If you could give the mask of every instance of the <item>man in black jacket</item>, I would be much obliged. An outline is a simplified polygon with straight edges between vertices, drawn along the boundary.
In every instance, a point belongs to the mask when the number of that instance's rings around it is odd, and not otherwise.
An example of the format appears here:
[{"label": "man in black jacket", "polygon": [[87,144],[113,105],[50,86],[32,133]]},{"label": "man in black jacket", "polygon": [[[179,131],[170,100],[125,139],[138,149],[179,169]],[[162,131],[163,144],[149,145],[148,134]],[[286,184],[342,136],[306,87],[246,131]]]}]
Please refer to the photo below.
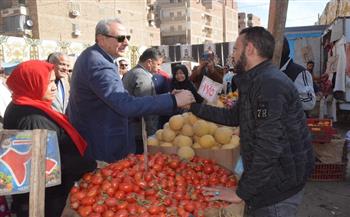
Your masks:
[{"label": "man in black jacket", "polygon": [[205,188],[205,194],[211,195],[213,200],[224,200],[234,203],[239,203],[243,200],[247,205],[250,215],[256,217],[274,217],[278,216],[289,217],[294,217],[303,196],[303,189],[314,164],[314,155],[303,109],[296,89],[292,81],[271,62],[274,48],[274,37],[262,27],[251,27],[241,31],[235,45],[233,58],[238,74],[236,78],[239,92],[238,102],[230,109],[212,107],[208,105],[192,104],[190,110],[196,115],[206,120],[229,126],[240,126],[241,155],[243,162],[244,171],[236,189],[218,188]]}]

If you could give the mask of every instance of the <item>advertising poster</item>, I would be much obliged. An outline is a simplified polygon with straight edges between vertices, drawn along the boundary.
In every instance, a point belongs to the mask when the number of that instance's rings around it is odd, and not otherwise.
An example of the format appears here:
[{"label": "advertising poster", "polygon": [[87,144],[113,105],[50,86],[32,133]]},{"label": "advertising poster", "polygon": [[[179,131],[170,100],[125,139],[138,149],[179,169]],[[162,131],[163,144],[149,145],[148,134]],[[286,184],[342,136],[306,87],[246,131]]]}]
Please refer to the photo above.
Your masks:
[{"label": "advertising poster", "polygon": [[[32,131],[5,130],[0,132],[0,195],[9,195],[29,192],[30,188],[31,164],[32,133]],[[46,178],[46,187],[54,186],[61,184],[61,166],[60,157],[56,132],[48,131],[46,161],[45,160],[46,168],[45,174]]]}]

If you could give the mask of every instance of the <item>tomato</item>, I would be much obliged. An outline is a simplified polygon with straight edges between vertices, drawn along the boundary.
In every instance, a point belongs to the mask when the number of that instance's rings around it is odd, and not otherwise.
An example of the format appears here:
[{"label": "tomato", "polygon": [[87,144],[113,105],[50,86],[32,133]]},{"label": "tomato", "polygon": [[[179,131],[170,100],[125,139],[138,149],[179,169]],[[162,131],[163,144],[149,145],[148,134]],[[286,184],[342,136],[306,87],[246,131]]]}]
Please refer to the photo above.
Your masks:
[{"label": "tomato", "polygon": [[92,175],[91,182],[92,183],[96,185],[100,185],[103,181],[103,177],[101,175],[95,174],[93,177]]},{"label": "tomato", "polygon": [[115,214],[114,217],[128,217],[129,215],[128,211],[124,209],[120,209],[122,210],[118,210]]},{"label": "tomato", "polygon": [[105,177],[111,176],[113,172],[113,170],[112,170],[107,167],[101,169],[101,174]]},{"label": "tomato", "polygon": [[137,205],[134,203],[128,203],[127,208],[127,209],[130,215],[131,214],[137,214]]},{"label": "tomato", "polygon": [[152,215],[157,215],[160,211],[159,206],[157,205],[152,205],[148,208],[148,212]]},{"label": "tomato", "polygon": [[95,198],[93,197],[86,197],[82,199],[80,204],[81,204],[85,206],[89,206],[95,203]]},{"label": "tomato", "polygon": [[190,162],[180,161],[179,157],[173,155],[171,156],[160,153],[149,155],[149,166],[147,171],[145,171],[144,164],[144,157],[141,155],[130,155],[124,159],[111,164],[93,173],[89,173],[85,174],[80,182],[73,186],[71,190],[70,203],[71,208],[76,210],[81,216],[92,217],[113,217],[117,216],[140,217],[188,217],[191,213],[198,217],[202,217],[204,209],[211,207],[222,207],[228,204],[221,201],[211,202],[209,196],[203,196],[201,188],[204,186],[222,185],[228,187],[232,187],[237,185],[237,179],[226,170],[218,166],[215,162],[198,157],[194,157]]},{"label": "tomato", "polygon": [[84,191],[80,191],[76,192],[76,193],[72,195],[72,197],[76,197],[76,199],[80,201],[81,200],[86,197],[86,192]]},{"label": "tomato", "polygon": [[86,182],[90,183],[88,182],[90,182],[92,177],[92,173],[87,173],[85,174],[84,174],[82,179]]},{"label": "tomato", "polygon": [[133,184],[131,183],[127,183],[123,182],[125,183],[120,183],[119,186],[119,190],[124,191],[126,193],[132,192],[133,190]]},{"label": "tomato", "polygon": [[136,201],[137,195],[136,194],[131,192],[130,194],[129,192],[126,196],[126,198],[125,198],[128,203],[135,203]]},{"label": "tomato", "polygon": [[86,194],[87,197],[94,197],[98,194],[99,190],[99,186],[97,185],[94,186],[89,189],[88,190]]},{"label": "tomato", "polygon": [[113,178],[110,182],[112,187],[116,189],[118,189],[119,183],[120,182],[119,179],[115,178]]},{"label": "tomato", "polygon": [[109,207],[113,207],[117,205],[118,201],[116,198],[110,198],[112,197],[108,198],[105,200],[105,204]]},{"label": "tomato", "polygon": [[146,189],[145,192],[145,196],[151,196],[156,194],[156,191],[152,188],[148,188],[150,189]]},{"label": "tomato", "polygon": [[147,182],[143,180],[136,180],[136,184],[142,189],[145,189],[147,186]]},{"label": "tomato", "polygon": [[115,213],[111,210],[107,210],[103,213],[102,217],[114,217]]},{"label": "tomato", "polygon": [[105,206],[98,202],[98,203],[93,204],[92,208],[94,212],[99,213],[103,213],[106,209],[106,207]]},{"label": "tomato", "polygon": [[78,209],[78,211],[79,215],[83,217],[87,217],[92,211],[92,207],[90,206],[80,206]]},{"label": "tomato", "polygon": [[170,168],[175,169],[179,166],[179,160],[174,159],[170,161],[168,165],[169,165]]},{"label": "tomato", "polygon": [[119,210],[126,209],[128,204],[128,202],[124,201],[118,201],[117,204],[117,209]]},{"label": "tomato", "polygon": [[123,191],[117,190],[119,191],[117,191],[114,193],[114,197],[119,200],[121,200],[125,198],[125,192]]},{"label": "tomato", "polygon": [[214,169],[212,165],[207,165],[203,168],[203,172],[206,174],[212,174],[214,171]]},{"label": "tomato", "polygon": [[184,197],[184,193],[177,191],[179,192],[176,192],[173,196],[175,199],[179,201],[183,199]]},{"label": "tomato", "polygon": [[217,176],[216,178],[215,174],[214,176],[210,176],[209,181],[209,185],[214,186],[215,186],[219,184],[219,180]]},{"label": "tomato", "polygon": [[193,203],[189,201],[187,201],[184,206],[185,211],[193,213],[191,212],[193,212],[195,208]]}]

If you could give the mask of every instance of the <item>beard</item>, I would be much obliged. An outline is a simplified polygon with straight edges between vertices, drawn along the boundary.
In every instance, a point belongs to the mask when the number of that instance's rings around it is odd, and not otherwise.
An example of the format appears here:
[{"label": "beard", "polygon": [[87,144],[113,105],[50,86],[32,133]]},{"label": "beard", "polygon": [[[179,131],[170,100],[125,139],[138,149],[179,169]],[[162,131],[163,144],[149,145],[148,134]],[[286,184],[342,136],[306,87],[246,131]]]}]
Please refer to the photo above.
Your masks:
[{"label": "beard", "polygon": [[240,74],[245,72],[245,67],[247,63],[247,59],[245,53],[245,49],[241,54],[238,60],[236,61],[234,61],[234,73]]}]

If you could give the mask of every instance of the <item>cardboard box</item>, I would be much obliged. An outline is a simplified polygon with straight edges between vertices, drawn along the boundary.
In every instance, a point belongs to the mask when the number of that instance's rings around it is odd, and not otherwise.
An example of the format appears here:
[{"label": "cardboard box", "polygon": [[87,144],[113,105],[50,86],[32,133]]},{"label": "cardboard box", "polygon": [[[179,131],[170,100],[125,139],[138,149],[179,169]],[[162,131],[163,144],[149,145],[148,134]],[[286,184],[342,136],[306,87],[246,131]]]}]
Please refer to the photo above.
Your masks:
[{"label": "cardboard box", "polygon": [[[240,148],[239,146],[233,149],[194,149],[196,157],[197,156],[202,157],[208,159],[214,160],[216,163],[233,172],[240,155]],[[172,147],[152,146],[148,146],[148,152],[152,154],[159,152],[167,154],[176,154],[178,149],[178,147]]]}]

